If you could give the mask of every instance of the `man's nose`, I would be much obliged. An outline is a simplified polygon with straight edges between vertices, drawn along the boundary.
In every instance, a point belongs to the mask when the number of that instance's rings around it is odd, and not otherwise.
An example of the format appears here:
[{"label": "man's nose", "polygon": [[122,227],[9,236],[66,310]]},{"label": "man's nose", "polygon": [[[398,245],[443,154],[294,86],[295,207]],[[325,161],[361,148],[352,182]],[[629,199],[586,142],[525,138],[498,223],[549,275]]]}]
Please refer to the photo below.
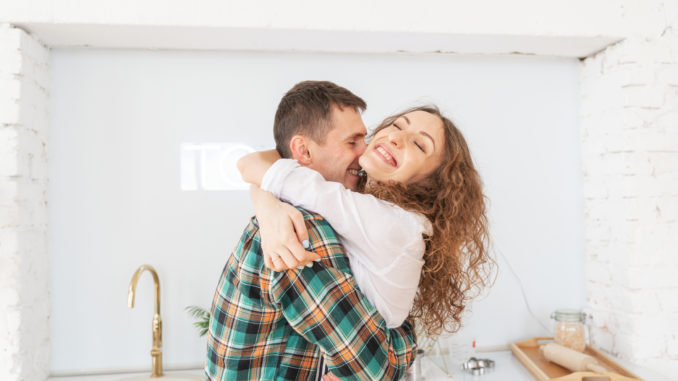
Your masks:
[{"label": "man's nose", "polygon": [[364,140],[362,140],[357,144],[357,148],[358,154],[359,156],[363,154],[365,152],[367,145]]}]

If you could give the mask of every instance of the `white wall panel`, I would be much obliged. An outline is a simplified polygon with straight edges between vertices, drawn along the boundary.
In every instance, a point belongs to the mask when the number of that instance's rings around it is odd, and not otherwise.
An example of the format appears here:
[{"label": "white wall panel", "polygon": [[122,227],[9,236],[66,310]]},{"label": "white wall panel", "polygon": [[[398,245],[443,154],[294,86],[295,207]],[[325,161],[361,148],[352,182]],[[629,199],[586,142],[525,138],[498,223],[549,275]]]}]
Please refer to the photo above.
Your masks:
[{"label": "white wall panel", "polygon": [[[579,61],[572,59],[529,57],[366,55],[213,52],[54,50],[51,56],[49,226],[51,262],[51,313],[52,371],[120,368],[146,366],[149,362],[152,285],[148,274],[140,280],[135,310],[126,309],[127,285],[136,267],[146,262],[156,267],[162,280],[165,365],[196,364],[202,362],[206,345],[193,328],[183,307],[194,304],[209,307],[221,269],[252,212],[246,191],[181,191],[180,148],[184,142],[243,142],[258,146],[272,146],[272,121],[279,98],[296,82],[307,79],[327,79],[349,88],[369,103],[364,122],[372,128],[385,116],[419,100],[435,101],[463,130],[484,180],[489,199],[494,246],[507,257],[521,278],[533,309],[545,323],[552,309],[584,306],[583,244],[583,214],[578,136]],[[500,344],[543,333],[525,309],[518,284],[500,258],[501,271],[494,287],[475,307],[461,336],[477,338],[480,345]]]}]

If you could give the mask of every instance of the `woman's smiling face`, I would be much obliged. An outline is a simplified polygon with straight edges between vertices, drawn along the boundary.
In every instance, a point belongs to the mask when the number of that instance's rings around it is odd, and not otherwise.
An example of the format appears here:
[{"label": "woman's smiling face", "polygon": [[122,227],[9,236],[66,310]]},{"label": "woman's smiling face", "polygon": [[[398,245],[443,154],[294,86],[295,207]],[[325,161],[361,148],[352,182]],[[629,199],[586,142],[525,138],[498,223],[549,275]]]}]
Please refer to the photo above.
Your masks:
[{"label": "woman's smiling face", "polygon": [[439,167],[444,157],[445,143],[444,125],[439,117],[424,111],[418,110],[400,116],[391,124],[386,126],[376,133],[364,153],[358,161],[371,180],[382,182],[392,181],[407,184],[413,184],[425,179]]}]

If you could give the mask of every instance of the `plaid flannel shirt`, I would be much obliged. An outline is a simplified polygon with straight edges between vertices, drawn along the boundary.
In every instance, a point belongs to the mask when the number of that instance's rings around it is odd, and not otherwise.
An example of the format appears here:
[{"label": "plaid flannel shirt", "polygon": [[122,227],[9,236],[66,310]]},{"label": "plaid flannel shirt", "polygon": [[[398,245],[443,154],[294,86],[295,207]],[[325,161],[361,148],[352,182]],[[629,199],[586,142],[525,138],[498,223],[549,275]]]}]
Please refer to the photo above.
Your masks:
[{"label": "plaid flannel shirt", "polygon": [[208,347],[205,371],[208,380],[306,380],[315,378],[318,364],[323,355],[330,371],[341,379],[370,380],[399,380],[413,361],[416,342],[413,326],[407,320],[400,328],[388,329],[382,317],[361,292],[351,274],[347,257],[334,231],[323,218],[300,209],[304,216],[312,250],[323,258],[308,268],[275,272],[265,268],[260,243],[259,228],[255,218],[251,220],[224,269],[213,300],[208,336]]}]

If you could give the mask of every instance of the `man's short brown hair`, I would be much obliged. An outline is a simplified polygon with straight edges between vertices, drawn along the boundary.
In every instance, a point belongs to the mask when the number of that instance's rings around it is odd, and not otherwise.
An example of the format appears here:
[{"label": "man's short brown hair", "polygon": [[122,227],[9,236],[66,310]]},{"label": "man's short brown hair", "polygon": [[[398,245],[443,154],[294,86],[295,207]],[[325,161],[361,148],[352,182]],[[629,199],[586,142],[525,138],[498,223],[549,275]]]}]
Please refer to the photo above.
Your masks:
[{"label": "man's short brown hair", "polygon": [[277,109],[274,122],[274,137],[278,153],[284,158],[291,158],[292,154],[289,146],[291,138],[296,135],[307,136],[319,144],[323,144],[329,131],[333,128],[330,121],[331,106],[344,107],[351,107],[362,113],[366,108],[365,101],[348,90],[329,81],[304,81],[298,83],[283,96]]}]

